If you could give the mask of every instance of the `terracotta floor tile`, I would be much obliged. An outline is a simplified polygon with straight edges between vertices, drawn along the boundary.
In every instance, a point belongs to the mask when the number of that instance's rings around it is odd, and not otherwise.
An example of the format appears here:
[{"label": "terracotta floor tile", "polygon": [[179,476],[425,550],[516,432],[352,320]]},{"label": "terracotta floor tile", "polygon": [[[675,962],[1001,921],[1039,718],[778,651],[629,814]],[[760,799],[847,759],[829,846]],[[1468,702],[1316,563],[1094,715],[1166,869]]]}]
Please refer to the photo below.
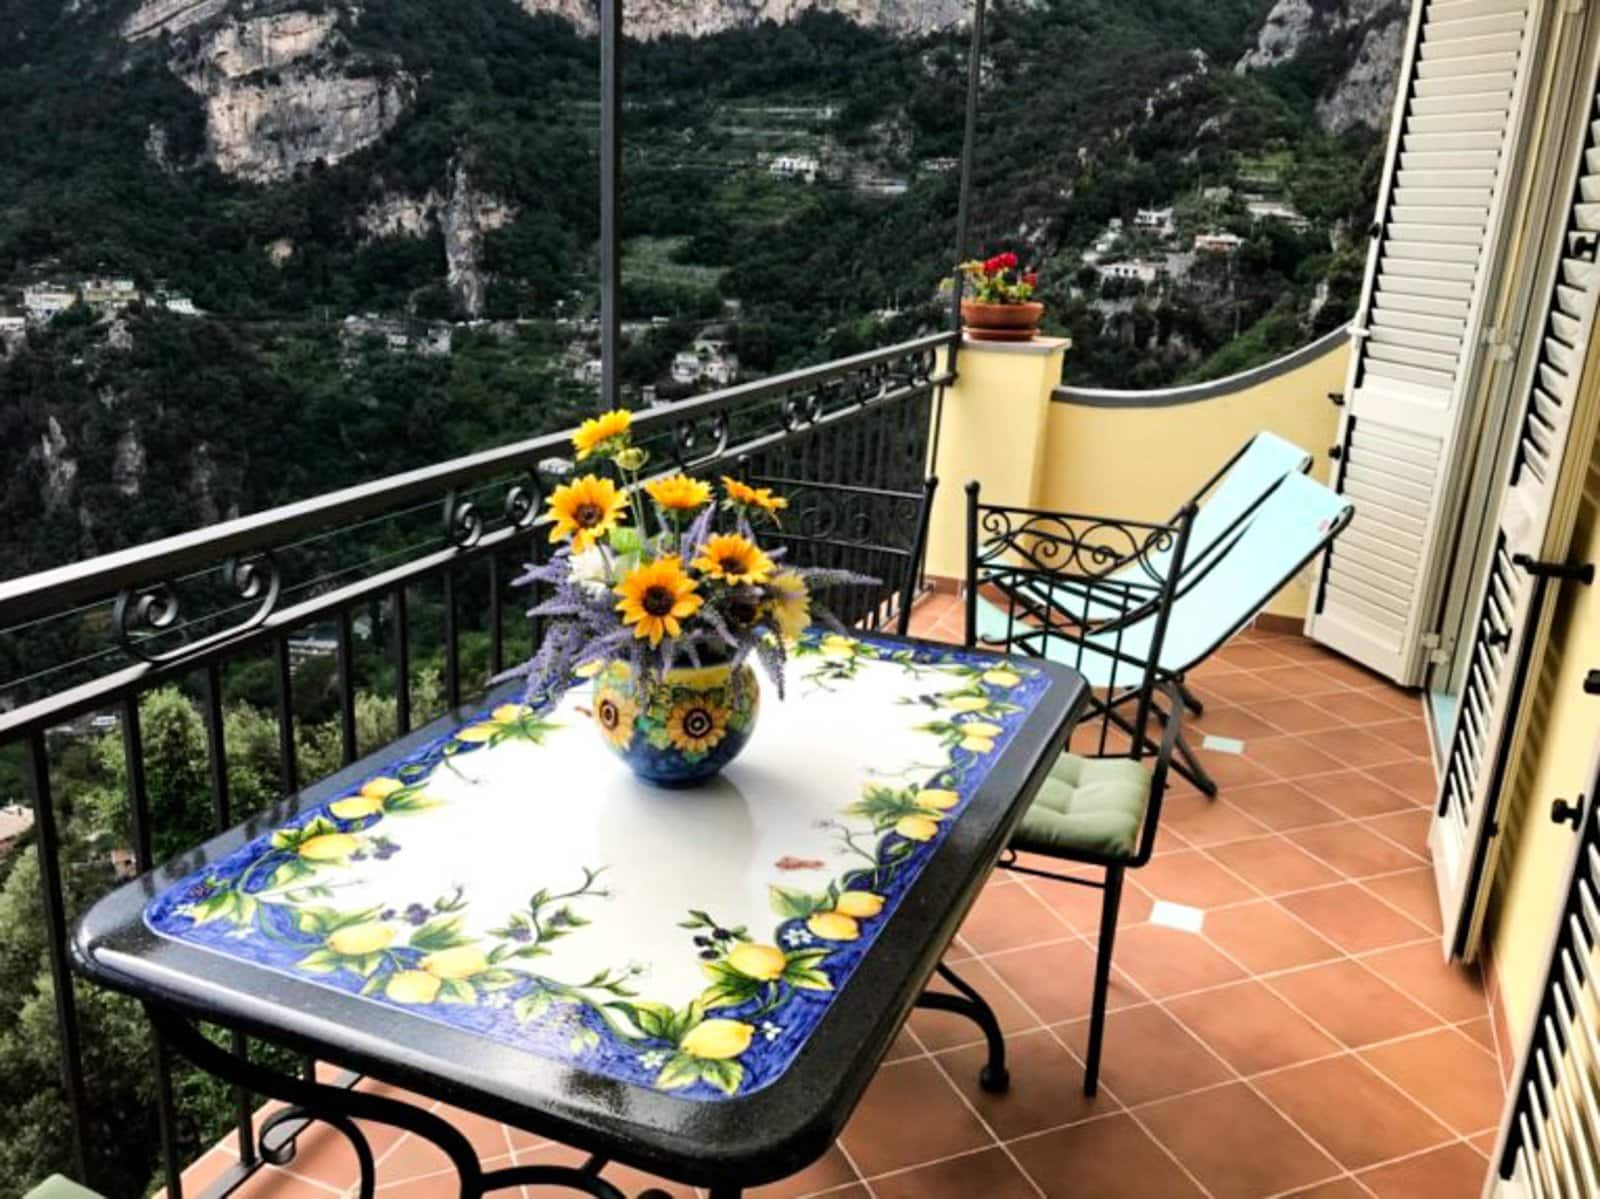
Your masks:
[{"label": "terracotta floor tile", "polygon": [[1430,865],[1399,873],[1364,879],[1362,885],[1405,913],[1431,932],[1442,933],[1442,922],[1434,871]]},{"label": "terracotta floor tile", "polygon": [[1255,670],[1293,665],[1292,659],[1270,648],[1266,644],[1233,641],[1219,649],[1214,656],[1220,661],[1248,670]]},{"label": "terracotta floor tile", "polygon": [[[237,1165],[238,1160],[234,1154],[219,1147],[214,1147],[182,1171],[183,1192],[185,1196],[200,1195],[225,1172]],[[166,1199],[167,1191],[163,1188],[155,1193],[154,1199]]]},{"label": "terracotta floor tile", "polygon": [[1293,696],[1312,699],[1318,696],[1351,689],[1344,683],[1333,677],[1325,668],[1326,662],[1299,663],[1288,666],[1268,668],[1257,672],[1257,677]]},{"label": "terracotta floor tile", "polygon": [[[640,1191],[652,1188],[661,1190],[674,1199],[696,1199],[695,1187],[662,1178],[621,1164],[611,1164],[602,1171],[603,1177],[629,1195],[637,1195]],[[516,1163],[520,1165],[553,1164],[572,1166],[580,1165],[587,1160],[589,1154],[564,1146],[551,1144],[538,1149],[516,1154]],[[433,1193],[439,1199],[454,1193],[448,1190],[437,1190]],[[536,1188],[529,1195],[539,1194]]]},{"label": "terracotta floor tile", "polygon": [[939,1055],[937,1060],[969,1102],[1003,1141],[1119,1110],[1121,1106],[1108,1084],[1092,1099],[1083,1095],[1083,1065],[1048,1031],[1042,1030],[1007,1038],[1007,1059],[1012,1083],[1005,1094],[991,1094],[981,1089],[977,1078],[988,1057],[983,1046],[974,1046]]},{"label": "terracotta floor tile", "polygon": [[[296,1154],[286,1168],[295,1175],[339,1189],[355,1185],[359,1179],[359,1165],[353,1146],[344,1136],[328,1125],[312,1122],[296,1139]],[[375,1158],[382,1160],[401,1139],[404,1131],[388,1125],[359,1121],[358,1125],[367,1139]],[[498,1142],[492,1146],[489,1156],[509,1154],[509,1147],[502,1132]]]},{"label": "terracotta floor tile", "polygon": [[1166,1009],[1238,1072],[1247,1076],[1308,1061],[1341,1051],[1340,1044],[1318,1029],[1312,1022],[1260,982],[1250,981],[1168,1001]]},{"label": "terracotta floor tile", "polygon": [[1466,1136],[1498,1125],[1503,1101],[1498,1065],[1479,1043],[1454,1029],[1441,1029],[1419,1036],[1362,1050],[1359,1056],[1458,1133]]},{"label": "terracotta floor tile", "polygon": [[1003,1150],[995,1148],[951,1159],[872,1181],[871,1190],[880,1199],[968,1199],[980,1195],[990,1199],[1038,1199],[1034,1187]]},{"label": "terracotta floor tile", "polygon": [[1335,946],[1297,920],[1271,899],[1215,911],[1207,916],[1205,934],[1216,945],[1250,970],[1259,973],[1290,969],[1338,957],[1341,953]]},{"label": "terracotta floor tile", "polygon": [[1278,737],[1257,740],[1246,746],[1246,755],[1250,761],[1265,767],[1278,777],[1292,780],[1308,775],[1322,774],[1340,770],[1341,762],[1313,745],[1309,736],[1286,735]]},{"label": "terracotta floor tile", "polygon": [[[925,1047],[908,1026],[902,1028],[892,1043],[884,1058],[884,1063],[920,1056],[925,1052]],[[991,1005],[995,1002],[994,998],[990,998]],[[513,1138],[518,1134],[512,1132]]]},{"label": "terracotta floor tile", "polygon": [[1317,669],[1326,676],[1344,683],[1352,689],[1366,689],[1378,687],[1391,691],[1398,690],[1380,675],[1348,659],[1335,655],[1318,664]]},{"label": "terracotta floor tile", "polygon": [[1360,826],[1387,838],[1418,855],[1423,860],[1429,860],[1428,839],[1434,820],[1432,810],[1414,807],[1412,809],[1360,821]]},{"label": "terracotta floor tile", "polygon": [[1428,930],[1395,910],[1354,883],[1346,883],[1282,897],[1280,903],[1330,941],[1351,953],[1358,953],[1411,941],[1427,936]]},{"label": "terracotta floor tile", "polygon": [[966,944],[978,955],[1063,939],[1074,935],[1074,931],[1047,905],[1026,888],[1002,885],[986,887],[962,924],[961,935]]},{"label": "terracotta floor tile", "polygon": [[498,1122],[461,1109],[441,1104],[435,1110],[437,1115],[449,1122],[460,1132],[467,1136],[481,1157],[485,1158],[512,1151],[504,1126]]},{"label": "terracotta floor tile", "polygon": [[1437,1018],[1360,963],[1347,959],[1273,976],[1267,984],[1348,1047],[1354,1048],[1419,1032],[1437,1025]]},{"label": "terracotta floor tile", "polygon": [[780,1182],[747,1190],[745,1199],[795,1199],[822,1191],[828,1191],[859,1180],[859,1176],[836,1144],[830,1147],[827,1153],[810,1167]]},{"label": "terracotta floor tile", "polygon": [[[1039,1026],[1039,1021],[1034,1018],[1012,992],[981,960],[960,964],[957,974],[976,989],[994,1011],[1003,1032],[1008,1034]],[[930,1052],[984,1041],[983,1033],[974,1022],[961,1014],[917,1008],[907,1024],[919,1043]],[[949,993],[954,989],[935,975],[928,989]]]},{"label": "terracotta floor tile", "polygon": [[1262,835],[1270,830],[1224,798],[1208,799],[1198,795],[1170,797],[1162,812],[1162,826],[1175,830],[1190,845],[1201,847]]},{"label": "terracotta floor tile", "polygon": [[1156,854],[1148,864],[1136,871],[1137,884],[1154,899],[1203,908],[1208,908],[1257,897],[1254,889],[1220,866],[1203,852],[1192,850]]},{"label": "terracotta floor tile", "polygon": [[[1129,1107],[1227,1082],[1232,1076],[1226,1064],[1158,1005],[1149,1004],[1107,1014],[1101,1064],[1101,1084]],[[1087,1052],[1088,1020],[1080,1020],[1056,1026],[1055,1031],[1081,1059]]]},{"label": "terracotta floor tile", "polygon": [[1351,1054],[1259,1077],[1254,1083],[1268,1099],[1345,1167],[1354,1170],[1425,1149],[1449,1140],[1451,1131]]},{"label": "terracotta floor tile", "polygon": [[1289,839],[1323,862],[1351,878],[1361,878],[1413,868],[1420,864],[1418,857],[1385,838],[1353,822],[1298,830],[1288,834]]},{"label": "terracotta floor tile", "polygon": [[1207,750],[1195,744],[1195,755],[1203,768],[1224,792],[1229,788],[1247,786],[1272,781],[1279,776],[1277,772],[1255,759],[1248,749],[1245,754]]},{"label": "terracotta floor tile", "polygon": [[1290,698],[1260,705],[1259,715],[1280,732],[1296,734],[1322,729],[1342,726],[1347,722],[1325,708],[1302,699]]},{"label": "terracotta floor tile", "polygon": [[1114,947],[1112,962],[1148,995],[1161,997],[1213,986],[1243,977],[1242,970],[1199,935],[1166,927],[1148,924],[1119,931]]},{"label": "terracotta floor tile", "polygon": [[1245,1085],[1236,1083],[1142,1108],[1138,1117],[1161,1143],[1174,1154],[1217,1199],[1258,1199],[1324,1179],[1338,1172],[1335,1163]]},{"label": "terracotta floor tile", "polygon": [[1437,799],[1439,788],[1438,778],[1431,763],[1427,761],[1412,761],[1386,764],[1381,770],[1370,771],[1388,785],[1411,797],[1418,804],[1431,806]]},{"label": "terracotta floor tile", "polygon": [[1481,1193],[1488,1171],[1488,1163],[1470,1146],[1455,1144],[1363,1172],[1357,1176],[1379,1199],[1441,1199],[1448,1196],[1476,1197]]},{"label": "terracotta floor tile", "polygon": [[1186,729],[1198,744],[1207,734],[1243,740],[1247,745],[1256,738],[1276,736],[1282,731],[1269,722],[1260,714],[1247,707],[1218,705],[1208,706],[1202,717],[1186,716]]},{"label": "terracotta floor tile", "polygon": [[1475,967],[1464,967],[1444,962],[1439,943],[1433,942],[1401,947],[1362,956],[1362,963],[1427,1008],[1452,1021],[1474,1019],[1483,1015],[1487,1007],[1480,976]]},{"label": "terracotta floor tile", "polygon": [[[1084,934],[1098,934],[1104,890],[1100,888],[1030,876],[1026,876],[1025,887],[1038,897],[1075,931]],[[1151,908],[1151,901],[1139,886],[1137,880],[1143,871],[1127,872],[1118,915],[1118,926],[1140,923],[1147,919]]]},{"label": "terracotta floor tile", "polygon": [[324,1199],[341,1193],[337,1190],[315,1183],[302,1180],[287,1172],[268,1166],[259,1170],[231,1194],[242,1199]]},{"label": "terracotta floor tile", "polygon": [[1281,781],[1254,786],[1229,789],[1229,802],[1268,828],[1279,831],[1342,820],[1341,813],[1313,797],[1298,784]]},{"label": "terracotta floor tile", "polygon": [[[1008,1147],[1049,1199],[1183,1199],[1204,1194],[1164,1150],[1131,1117],[1121,1114],[1014,1142]],[[971,1199],[979,1199],[983,1192],[976,1192]]]},{"label": "terracotta floor tile", "polygon": [[1265,701],[1284,699],[1293,695],[1292,689],[1252,671],[1241,670],[1209,677],[1198,689],[1203,699],[1209,702],[1219,702],[1226,705],[1253,707]]},{"label": "terracotta floor tile", "polygon": [[[1095,950],[1082,941],[1066,943],[994,955],[985,959],[986,963],[1009,984],[1027,1006],[1047,1023],[1058,1023],[1087,1015],[1090,1009]],[[1114,946],[1113,965],[1107,1000],[1108,1010],[1143,1002],[1145,997],[1116,965]]]},{"label": "terracotta floor tile", "polygon": [[1367,732],[1390,741],[1414,758],[1427,760],[1431,754],[1432,746],[1426,721],[1419,717],[1403,718],[1362,726]]},{"label": "terracotta floor tile", "polygon": [[1337,717],[1340,723],[1353,726],[1364,726],[1396,721],[1396,711],[1389,705],[1384,703],[1375,696],[1367,693],[1350,691],[1323,695],[1312,701],[1315,706]]},{"label": "terracotta floor tile", "polygon": [[1284,837],[1276,836],[1239,841],[1213,847],[1207,851],[1215,860],[1267,896],[1297,891],[1338,881],[1341,877],[1335,870],[1321,863]]},{"label": "terracotta floor tile", "polygon": [[1494,1023],[1489,1017],[1456,1025],[1458,1031],[1471,1038],[1490,1054],[1498,1053]]},{"label": "terracotta floor tile", "polygon": [[840,1137],[840,1143],[866,1177],[900,1169],[992,1144],[992,1138],[930,1059],[919,1059],[881,1067]]},{"label": "terracotta floor tile", "polygon": [[1414,809],[1416,802],[1403,792],[1385,785],[1378,779],[1357,770],[1347,770],[1300,780],[1296,785],[1345,817],[1361,818]]},{"label": "terracotta floor tile", "polygon": [[402,1182],[421,1177],[438,1175],[453,1168],[449,1158],[433,1144],[415,1136],[407,1135],[379,1163],[378,1170],[380,1181],[386,1184]]},{"label": "terracotta floor tile", "polygon": [[1371,1199],[1369,1192],[1351,1177],[1339,1177],[1301,1190],[1296,1190],[1284,1199]]}]

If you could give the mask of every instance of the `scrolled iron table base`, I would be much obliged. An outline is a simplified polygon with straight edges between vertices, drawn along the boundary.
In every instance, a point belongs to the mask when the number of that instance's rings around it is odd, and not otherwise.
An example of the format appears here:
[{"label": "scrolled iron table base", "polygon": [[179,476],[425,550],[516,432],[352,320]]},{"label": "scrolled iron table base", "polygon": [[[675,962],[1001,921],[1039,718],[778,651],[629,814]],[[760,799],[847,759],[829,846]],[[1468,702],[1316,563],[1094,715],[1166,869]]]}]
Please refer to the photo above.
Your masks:
[{"label": "scrolled iron table base", "polygon": [[[476,1199],[513,1186],[561,1187],[596,1199],[629,1199],[619,1188],[599,1175],[609,1161],[596,1155],[579,1167],[548,1165],[514,1166],[486,1172],[467,1137],[438,1115],[396,1099],[280,1073],[230,1053],[204,1036],[190,1020],[161,1006],[146,1003],[147,1014],[164,1041],[198,1067],[219,1078],[287,1105],[263,1121],[258,1134],[262,1160],[281,1167],[293,1159],[295,1142],[269,1143],[268,1133],[294,1121],[318,1121],[334,1129],[350,1143],[358,1160],[360,1199],[374,1199],[377,1184],[375,1156],[356,1120],[386,1124],[421,1137],[445,1153],[458,1175],[460,1199]],[[936,972],[958,993],[924,991],[914,1006],[962,1015],[976,1023],[985,1035],[989,1056],[978,1077],[981,1088],[989,1093],[1004,1093],[1009,1086],[1004,1040],[996,1015],[978,991],[942,962]],[[711,1199],[740,1199],[742,1186],[714,1186]],[[666,1192],[653,1188],[640,1193],[637,1199],[667,1199]]]}]

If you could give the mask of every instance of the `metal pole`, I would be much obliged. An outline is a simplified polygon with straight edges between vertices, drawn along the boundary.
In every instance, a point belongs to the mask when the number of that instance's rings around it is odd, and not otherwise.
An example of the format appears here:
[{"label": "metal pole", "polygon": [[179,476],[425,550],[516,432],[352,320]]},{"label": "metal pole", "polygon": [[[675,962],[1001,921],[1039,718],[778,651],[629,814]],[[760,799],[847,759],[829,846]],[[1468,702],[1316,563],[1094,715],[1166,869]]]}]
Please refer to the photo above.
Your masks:
[{"label": "metal pole", "polygon": [[600,411],[606,411],[620,406],[620,281],[618,196],[621,171],[621,98],[622,0],[600,0],[601,99],[600,110],[600,310],[601,366]]},{"label": "metal pole", "polygon": [[[960,173],[959,198],[955,250],[957,263],[967,260],[971,213],[971,195],[976,147],[978,110],[986,9],[986,0],[974,0],[968,65],[965,121]],[[960,310],[963,286],[961,271],[955,270],[950,316],[952,328],[959,333],[961,326]],[[950,345],[947,364],[950,373],[955,374],[960,344],[959,338]]]}]

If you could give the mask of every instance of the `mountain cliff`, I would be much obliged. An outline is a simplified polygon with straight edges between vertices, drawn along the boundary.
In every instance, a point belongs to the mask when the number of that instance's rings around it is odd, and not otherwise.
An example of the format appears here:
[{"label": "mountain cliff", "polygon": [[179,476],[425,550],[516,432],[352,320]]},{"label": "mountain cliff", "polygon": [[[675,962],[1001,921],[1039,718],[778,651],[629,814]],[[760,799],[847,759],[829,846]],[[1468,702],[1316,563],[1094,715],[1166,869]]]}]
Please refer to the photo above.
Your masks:
[{"label": "mountain cliff", "polygon": [[[700,37],[767,22],[787,23],[810,12],[838,14],[859,24],[898,33],[920,34],[958,24],[967,5],[963,0],[633,0],[625,6],[625,32],[644,41],[670,36]],[[529,13],[547,13],[562,17],[584,32],[593,32],[599,27],[595,0],[517,0]]]}]

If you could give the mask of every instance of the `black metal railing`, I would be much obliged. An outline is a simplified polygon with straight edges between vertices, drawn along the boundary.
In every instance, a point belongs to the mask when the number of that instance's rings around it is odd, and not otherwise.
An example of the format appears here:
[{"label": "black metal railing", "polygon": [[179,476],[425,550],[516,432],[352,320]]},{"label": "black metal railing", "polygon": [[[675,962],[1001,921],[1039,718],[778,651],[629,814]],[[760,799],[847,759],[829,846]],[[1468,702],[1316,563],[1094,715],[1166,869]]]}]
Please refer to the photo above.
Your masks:
[{"label": "black metal railing", "polygon": [[[120,784],[130,827],[112,832],[125,878],[250,814],[238,795],[230,757],[229,686],[245,685],[275,727],[276,792],[295,792],[310,773],[378,747],[363,743],[357,699],[376,695],[384,702],[382,736],[398,736],[476,692],[537,640],[509,583],[545,540],[535,525],[546,486],[572,469],[566,432],[542,436],[0,584],[0,661],[22,665],[10,684],[0,669],[0,765],[15,764],[32,801],[43,932],[60,1066],[59,1164],[87,1183],[120,1195],[142,1193],[148,1179],[114,1175],[127,1167],[107,1141],[146,1136],[146,1130],[110,1127],[96,1107],[95,1086],[109,1070],[143,1072],[145,1062],[108,1062],[84,1039],[84,993],[74,989],[68,963],[68,931],[76,912],[118,874],[102,864],[104,845],[67,834],[73,813],[56,786],[62,756],[72,750],[72,731],[93,716],[120,730]],[[635,414],[635,440],[651,453],[651,468],[713,475],[738,464],[763,475],[915,492],[927,473],[937,393],[950,377],[937,374],[936,353],[955,339],[942,333]],[[171,800],[150,777],[142,704],[160,688],[176,688],[192,704],[205,749],[190,810],[174,814]],[[178,1196],[184,1160],[217,1129],[181,1129],[171,1061],[153,1038],[153,1135],[171,1196]],[[224,1194],[253,1173],[261,1159],[251,1098],[238,1094],[234,1104],[240,1158],[211,1193]],[[418,680],[422,659],[437,662],[437,695]],[[327,703],[320,724],[305,715],[309,692]],[[224,1029],[235,1053],[263,1051]],[[310,733],[329,746],[326,756],[307,755]],[[173,842],[174,828],[197,831],[189,843]]]}]

